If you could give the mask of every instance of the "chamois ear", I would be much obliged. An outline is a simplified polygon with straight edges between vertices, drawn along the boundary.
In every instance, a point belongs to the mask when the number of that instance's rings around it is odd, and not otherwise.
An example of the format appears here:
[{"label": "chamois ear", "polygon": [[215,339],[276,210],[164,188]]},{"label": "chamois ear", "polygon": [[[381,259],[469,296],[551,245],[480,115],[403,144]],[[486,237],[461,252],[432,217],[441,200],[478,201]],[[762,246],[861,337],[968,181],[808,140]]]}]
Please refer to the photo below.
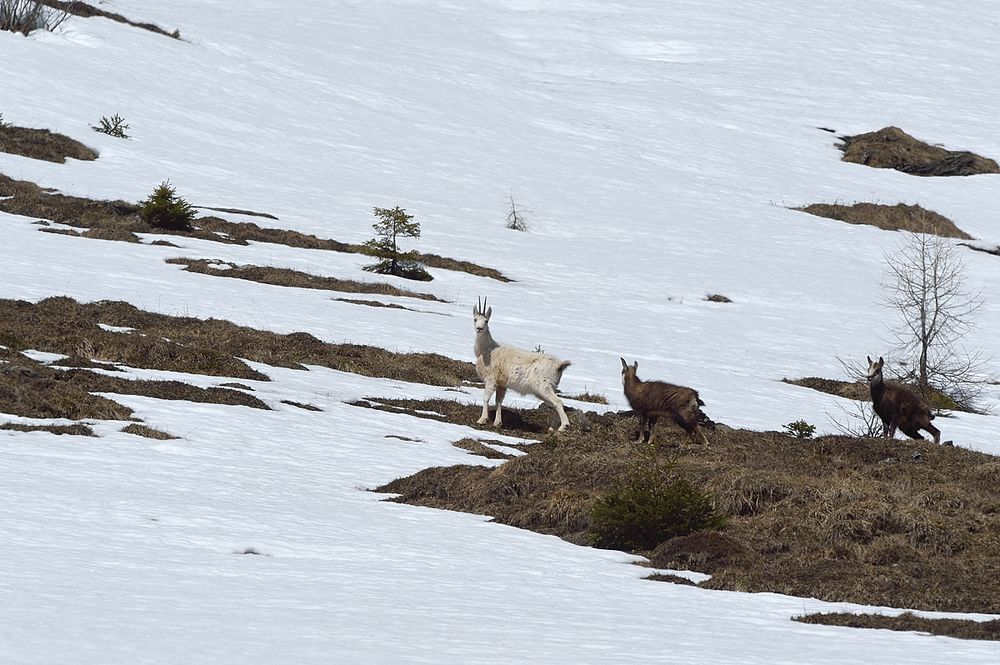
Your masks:
[{"label": "chamois ear", "polygon": [[620,359],[622,364],[623,372],[626,368],[627,370],[628,365],[624,358],[620,357]]},{"label": "chamois ear", "polygon": [[490,319],[492,312],[492,308],[490,307],[488,308],[487,308],[484,314],[485,318],[488,320]]},{"label": "chamois ear", "polygon": [[884,360],[882,356],[880,356],[878,362],[879,367],[882,367],[884,364]]},{"label": "chamois ear", "polygon": [[637,360],[636,362],[635,360],[633,363],[633,370],[637,370],[638,364]]},{"label": "chamois ear", "polygon": [[866,356],[867,361],[870,367],[873,363],[873,362],[870,357],[871,356]]}]

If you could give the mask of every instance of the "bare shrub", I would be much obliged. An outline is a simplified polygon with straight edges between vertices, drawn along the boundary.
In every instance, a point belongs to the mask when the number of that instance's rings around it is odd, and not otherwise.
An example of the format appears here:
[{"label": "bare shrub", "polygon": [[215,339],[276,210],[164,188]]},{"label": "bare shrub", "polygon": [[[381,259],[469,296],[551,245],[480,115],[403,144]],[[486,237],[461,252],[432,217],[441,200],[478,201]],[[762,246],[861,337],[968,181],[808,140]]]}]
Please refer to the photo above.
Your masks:
[{"label": "bare shrub", "polygon": [[897,313],[897,321],[889,328],[897,343],[896,356],[904,359],[903,379],[914,384],[920,394],[932,404],[931,395],[936,390],[950,396],[957,404],[970,408],[980,395],[984,381],[982,370],[985,360],[981,350],[966,348],[961,341],[974,326],[974,315],[984,304],[982,292],[968,289],[965,263],[948,241],[928,233],[911,232],[907,234],[894,253],[885,255],[886,269],[883,281],[884,292],[883,305]]},{"label": "bare shrub", "polygon": [[526,213],[530,212],[517,204],[512,194],[510,194],[510,206],[506,218],[506,227],[509,229],[523,232],[528,230],[526,218]]},{"label": "bare shrub", "polygon": [[53,31],[69,17],[70,13],[66,10],[51,7],[36,0],[0,0],[0,30],[20,33],[26,36],[32,32],[41,29],[49,31]]}]

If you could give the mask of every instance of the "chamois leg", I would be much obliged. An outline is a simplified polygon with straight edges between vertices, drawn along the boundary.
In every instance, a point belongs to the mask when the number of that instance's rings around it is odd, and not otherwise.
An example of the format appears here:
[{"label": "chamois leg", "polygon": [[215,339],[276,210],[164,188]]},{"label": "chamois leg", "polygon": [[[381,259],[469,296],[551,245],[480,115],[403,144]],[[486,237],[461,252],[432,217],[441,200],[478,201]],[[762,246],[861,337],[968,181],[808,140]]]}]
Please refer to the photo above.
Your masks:
[{"label": "chamois leg", "polygon": [[493,396],[495,390],[495,386],[492,382],[488,381],[484,385],[483,402],[483,408],[481,417],[477,421],[478,424],[486,424],[489,419],[489,403]]},{"label": "chamois leg", "polygon": [[940,432],[933,424],[929,423],[922,428],[932,435],[935,444],[940,444]]},{"label": "chamois leg", "polygon": [[542,400],[555,408],[559,414],[560,422],[559,432],[563,432],[569,425],[569,421],[561,401],[551,386],[546,386],[541,392],[539,396]]},{"label": "chamois leg", "polygon": [[699,424],[695,421],[691,435],[699,437],[703,445],[709,445],[708,439]]},{"label": "chamois leg", "polygon": [[658,416],[652,415],[647,417],[647,421],[648,431],[645,435],[645,439],[647,443],[652,444],[654,440],[655,436],[655,427],[658,420]]},{"label": "chamois leg", "polygon": [[924,440],[924,438],[916,427],[907,429],[903,429],[904,434],[912,439],[919,440]]},{"label": "chamois leg", "polygon": [[897,426],[897,422],[890,422],[885,425],[885,438],[890,439],[894,439],[896,434]]},{"label": "chamois leg", "polygon": [[501,412],[502,404],[506,391],[506,386],[498,386],[496,389],[496,412],[494,422],[494,426],[498,428],[502,427],[502,417]]}]

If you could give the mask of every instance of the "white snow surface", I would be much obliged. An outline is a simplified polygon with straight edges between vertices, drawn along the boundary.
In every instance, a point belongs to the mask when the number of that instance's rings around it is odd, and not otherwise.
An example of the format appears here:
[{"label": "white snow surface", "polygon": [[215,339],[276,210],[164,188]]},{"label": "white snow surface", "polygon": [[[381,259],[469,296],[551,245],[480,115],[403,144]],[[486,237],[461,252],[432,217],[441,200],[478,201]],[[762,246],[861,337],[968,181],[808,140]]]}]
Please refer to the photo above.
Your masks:
[{"label": "white snow surface", "polygon": [[[29,218],[0,214],[0,297],[35,301],[59,294],[87,301],[122,299],[155,313],[228,319],[242,325],[472,360],[471,305],[488,295],[497,340],[571,359],[563,393],[601,392],[622,409],[618,356],[640,361],[640,375],[697,386],[713,419],[738,427],[773,430],[800,418],[833,433],[838,398],[779,382],[783,377],[845,377],[838,359],[888,354],[890,313],[879,304],[884,253],[897,246],[899,234],[825,220],[787,209],[814,202],[915,202],[946,215],[988,247],[1000,243],[996,222],[1000,176],[924,179],[841,162],[834,137],[896,125],[928,142],[1000,156],[998,2],[810,2],[515,0],[320,2],[114,0],[105,8],[182,33],[180,41],[100,18],[71,18],[54,33],[0,34],[0,110],[6,122],[63,132],[97,149],[99,160],[56,164],[0,153],[0,172],[73,195],[138,201],[165,179],[193,204],[256,210],[281,218],[222,216],[356,243],[371,238],[372,206],[404,206],[423,226],[417,249],[493,266],[516,280],[511,284],[433,268],[431,284],[396,283],[449,301],[419,303],[418,312],[337,303],[335,294],[188,273],[163,261],[178,256],[289,268],[362,280],[365,257],[257,243],[243,247],[170,236],[180,248],[102,241],[45,233]],[[347,405],[359,397],[443,397],[478,402],[479,390],[456,392],[314,368],[304,372],[256,365],[272,382],[247,382],[275,411],[114,395],[150,425],[182,437],[159,442],[119,432],[124,423],[94,422],[99,439],[0,430],[0,663],[683,663],[800,664],[1000,663],[1000,645],[910,634],[803,625],[788,620],[797,614],[865,608],[769,594],[720,592],[649,582],[631,555],[577,546],[468,515],[388,503],[367,489],[433,465],[488,463],[450,445],[476,430]],[[998,257],[963,249],[971,285],[988,295],[969,343],[993,355],[988,370],[1000,375]],[[940,423],[945,437],[971,449],[1000,454],[999,418],[959,414]],[[90,126],[118,112],[132,127],[127,142],[91,131]],[[527,234],[503,226],[510,195],[530,210]],[[226,378],[170,375],[201,386],[218,385]],[[731,305],[703,301],[714,292],[731,297]],[[314,404],[321,412],[301,410],[280,400]],[[170,374],[129,369],[130,377]]]}]

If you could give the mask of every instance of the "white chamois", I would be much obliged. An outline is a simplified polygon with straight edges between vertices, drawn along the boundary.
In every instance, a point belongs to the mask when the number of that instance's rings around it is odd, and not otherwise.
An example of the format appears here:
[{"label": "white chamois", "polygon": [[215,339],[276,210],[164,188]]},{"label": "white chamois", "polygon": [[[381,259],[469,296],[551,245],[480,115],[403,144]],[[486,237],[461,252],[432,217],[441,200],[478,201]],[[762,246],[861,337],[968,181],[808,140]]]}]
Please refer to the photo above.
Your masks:
[{"label": "white chamois", "polygon": [[524,395],[533,395],[555,408],[560,418],[560,433],[568,427],[569,421],[556,391],[563,372],[571,363],[543,353],[526,351],[497,343],[491,335],[488,325],[492,310],[486,307],[485,300],[473,309],[476,334],[474,347],[477,373],[485,383],[482,414],[477,423],[486,424],[489,419],[489,402],[495,392],[496,398],[495,428],[502,425],[501,407],[507,388]]}]

